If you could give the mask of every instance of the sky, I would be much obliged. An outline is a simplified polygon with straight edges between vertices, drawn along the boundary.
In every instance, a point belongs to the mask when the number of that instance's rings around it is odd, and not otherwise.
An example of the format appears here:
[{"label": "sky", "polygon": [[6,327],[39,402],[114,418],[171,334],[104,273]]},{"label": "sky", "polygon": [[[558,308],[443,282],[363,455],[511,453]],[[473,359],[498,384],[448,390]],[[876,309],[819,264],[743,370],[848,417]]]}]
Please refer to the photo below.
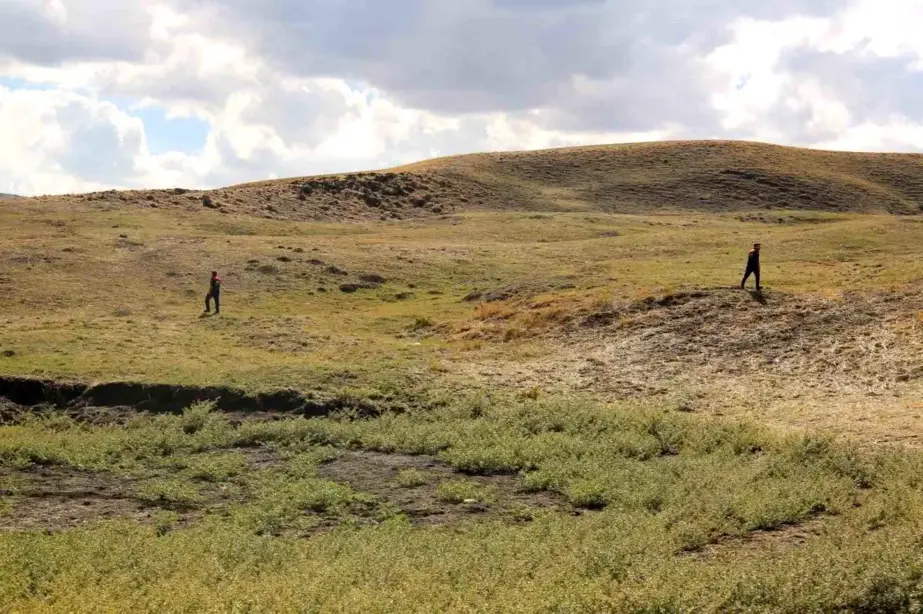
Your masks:
[{"label": "sky", "polygon": [[253,180],[389,167],[431,157],[490,150],[514,150],[603,143],[709,138],[754,140],[827,149],[923,152],[923,40],[918,31],[923,19],[922,0],[375,0],[0,0],[0,192],[37,195],[125,188],[211,188]]}]

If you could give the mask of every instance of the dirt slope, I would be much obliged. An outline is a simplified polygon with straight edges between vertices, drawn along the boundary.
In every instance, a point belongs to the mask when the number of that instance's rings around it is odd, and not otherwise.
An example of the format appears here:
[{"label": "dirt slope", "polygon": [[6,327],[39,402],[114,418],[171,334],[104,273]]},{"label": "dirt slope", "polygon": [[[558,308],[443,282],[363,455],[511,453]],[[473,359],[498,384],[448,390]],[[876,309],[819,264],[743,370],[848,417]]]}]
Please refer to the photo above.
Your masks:
[{"label": "dirt slope", "polygon": [[923,212],[923,155],[828,152],[743,142],[702,141],[642,143],[522,152],[477,154],[431,160],[387,171],[277,180],[238,185],[207,192],[177,190],[108,192],[58,198],[81,200],[104,206],[140,205],[145,207],[206,209],[278,219],[342,221],[407,219],[473,209],[527,210],[531,211],[576,210],[632,213],[670,211],[703,211],[718,212],[761,209],[911,213]]},{"label": "dirt slope", "polygon": [[772,374],[783,376],[789,383],[800,379],[834,391],[847,388],[863,392],[890,392],[895,384],[923,379],[919,314],[923,312],[923,290],[919,288],[871,293],[849,293],[837,299],[777,292],[760,294],[720,288],[700,289],[666,296],[658,300],[615,306],[610,310],[593,315],[582,323],[587,337],[612,343],[613,355],[622,360],[622,372],[629,370],[629,364],[648,368],[645,377],[654,378],[705,366],[713,374],[745,375]]},{"label": "dirt slope", "polygon": [[[890,392],[896,384],[923,380],[923,286],[918,284],[899,290],[845,293],[839,298],[781,292],[746,292],[734,287],[696,288],[629,302],[616,302],[602,310],[581,312],[574,310],[557,319],[545,318],[545,328],[531,327],[533,334],[558,341],[562,351],[579,347],[582,360],[592,355],[585,346],[605,348],[606,363],[590,361],[582,374],[608,381],[632,381],[624,392],[632,394],[669,385],[671,378],[695,372],[707,372],[706,379],[720,375],[753,377],[764,373],[782,376],[791,384],[797,381],[829,387],[831,392],[847,389],[865,392]],[[547,307],[523,295],[510,299],[502,306],[481,313],[496,314],[477,322],[478,326],[463,325],[459,339],[503,339],[505,331],[524,322]]]},{"label": "dirt slope", "polygon": [[514,365],[487,358],[468,364],[460,362],[449,367],[480,382],[505,385],[531,394],[588,392],[610,400],[655,399],[658,406],[719,416],[743,417],[783,428],[830,430],[859,441],[923,446],[923,429],[918,427],[923,387],[923,287],[918,283],[894,289],[828,296],[770,290],[761,294],[728,287],[694,287],[678,292],[625,301],[617,300],[602,308],[554,319],[541,315],[542,301],[517,296],[490,310],[456,339],[498,341],[509,339],[504,333],[540,319],[547,326],[534,330],[535,338],[552,349]]}]

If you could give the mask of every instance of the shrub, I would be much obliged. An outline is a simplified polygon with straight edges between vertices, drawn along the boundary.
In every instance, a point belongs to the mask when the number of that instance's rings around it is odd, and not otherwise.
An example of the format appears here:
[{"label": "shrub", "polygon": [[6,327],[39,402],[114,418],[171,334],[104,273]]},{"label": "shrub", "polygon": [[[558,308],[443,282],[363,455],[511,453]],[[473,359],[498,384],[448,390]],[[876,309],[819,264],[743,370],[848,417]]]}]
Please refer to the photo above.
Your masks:
[{"label": "shrub", "polygon": [[425,473],[415,469],[408,469],[400,472],[397,477],[396,481],[399,486],[403,488],[415,488],[427,484],[429,480]]}]

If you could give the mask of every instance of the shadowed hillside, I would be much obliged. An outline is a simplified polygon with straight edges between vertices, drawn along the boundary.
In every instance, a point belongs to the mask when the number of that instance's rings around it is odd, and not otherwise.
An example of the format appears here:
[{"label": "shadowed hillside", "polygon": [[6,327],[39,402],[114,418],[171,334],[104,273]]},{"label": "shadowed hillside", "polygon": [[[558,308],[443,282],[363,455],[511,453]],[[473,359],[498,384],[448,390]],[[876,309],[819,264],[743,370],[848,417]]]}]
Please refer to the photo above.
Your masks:
[{"label": "shadowed hillside", "polygon": [[819,151],[745,142],[702,141],[645,143],[506,153],[480,154],[422,162],[399,170],[436,173],[464,181],[475,181],[487,187],[496,205],[540,209],[582,209],[626,213],[674,210],[727,211],[756,208],[817,210],[822,211],[886,211],[894,213],[919,213],[923,207],[923,156],[908,154],[878,154]]},{"label": "shadowed hillside", "polygon": [[478,154],[430,160],[386,171],[276,180],[238,185],[207,192],[183,190],[109,192],[54,198],[86,201],[106,208],[132,204],[150,208],[211,209],[230,214],[255,215],[270,219],[342,221],[413,219],[472,209],[638,213],[677,211],[713,212],[770,209],[909,214],[923,212],[923,156],[910,154],[880,154],[818,151],[746,142],[699,141],[629,144],[522,152]]}]

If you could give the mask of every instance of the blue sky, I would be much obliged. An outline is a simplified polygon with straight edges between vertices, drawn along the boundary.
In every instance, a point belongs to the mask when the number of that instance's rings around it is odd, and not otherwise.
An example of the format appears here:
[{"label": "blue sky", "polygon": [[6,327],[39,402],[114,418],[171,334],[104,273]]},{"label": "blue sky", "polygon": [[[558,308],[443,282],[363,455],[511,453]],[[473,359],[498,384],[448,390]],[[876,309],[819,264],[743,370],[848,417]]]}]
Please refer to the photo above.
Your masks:
[{"label": "blue sky", "polygon": [[[211,126],[206,122],[200,119],[192,117],[178,117],[168,118],[164,109],[159,107],[145,107],[131,109],[130,114],[140,119],[144,124],[148,147],[153,155],[176,151],[188,154],[194,154],[201,151],[205,145],[205,141]],[[131,108],[129,104],[122,108]]]},{"label": "blue sky", "polygon": [[[139,119],[143,122],[148,146],[153,155],[174,151],[191,154],[199,152],[203,149],[210,127],[210,123],[195,117],[169,117],[165,109],[158,106],[143,106],[138,99],[121,96],[107,96],[99,99],[113,104],[131,116]],[[52,83],[34,82],[18,77],[0,77],[0,86],[13,90],[53,91],[57,87]],[[87,94],[87,88],[72,88],[72,92]]]},{"label": "blue sky", "polygon": [[0,87],[4,87],[13,90],[29,89],[40,90],[51,90],[55,89],[55,86],[38,82],[31,82],[23,78],[5,77],[0,77]]},{"label": "blue sky", "polygon": [[0,5],[0,182],[28,194],[126,187],[215,186],[260,179],[398,164],[436,155],[625,141],[697,138],[747,139],[832,149],[919,151],[923,148],[923,43],[916,24],[923,23],[923,4],[915,0],[788,0],[780,4],[753,0],[467,0],[448,9],[438,0],[396,0],[392,2],[301,0],[135,0],[7,0]]}]

